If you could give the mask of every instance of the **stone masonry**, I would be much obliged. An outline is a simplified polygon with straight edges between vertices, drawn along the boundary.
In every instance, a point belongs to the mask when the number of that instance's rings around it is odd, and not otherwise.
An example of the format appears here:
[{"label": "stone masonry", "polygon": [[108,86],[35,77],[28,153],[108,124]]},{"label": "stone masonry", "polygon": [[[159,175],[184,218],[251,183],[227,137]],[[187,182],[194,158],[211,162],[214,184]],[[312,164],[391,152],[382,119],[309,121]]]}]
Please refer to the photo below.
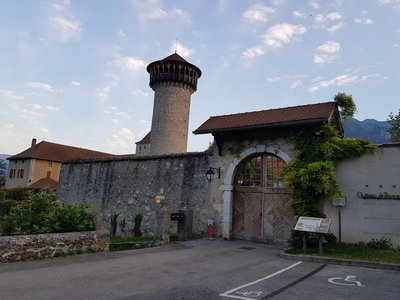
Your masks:
[{"label": "stone masonry", "polygon": [[161,237],[161,227],[163,213],[167,210],[174,212],[190,209],[193,211],[193,235],[201,236],[206,229],[207,221],[212,215],[216,215],[214,208],[209,206],[210,190],[210,185],[206,178],[206,172],[209,167],[210,155],[206,153],[187,153],[183,155],[156,156],[158,157],[146,156],[140,157],[132,155],[126,156],[120,156],[111,159],[76,161],[63,164],[60,176],[59,187],[57,193],[57,200],[62,201],[87,202],[100,214],[106,227],[111,228],[110,219],[113,214],[119,213],[118,222],[121,224],[125,218],[125,227],[119,226],[117,234],[129,236],[133,235],[133,220],[135,215],[139,213],[143,215],[141,230],[145,236]]},{"label": "stone masonry", "polygon": [[157,155],[169,153],[185,153],[187,150],[188,128],[190,104],[190,98],[193,91],[189,86],[183,84],[170,82],[172,83],[159,83],[154,87],[155,93],[151,132],[151,143],[150,154]]}]

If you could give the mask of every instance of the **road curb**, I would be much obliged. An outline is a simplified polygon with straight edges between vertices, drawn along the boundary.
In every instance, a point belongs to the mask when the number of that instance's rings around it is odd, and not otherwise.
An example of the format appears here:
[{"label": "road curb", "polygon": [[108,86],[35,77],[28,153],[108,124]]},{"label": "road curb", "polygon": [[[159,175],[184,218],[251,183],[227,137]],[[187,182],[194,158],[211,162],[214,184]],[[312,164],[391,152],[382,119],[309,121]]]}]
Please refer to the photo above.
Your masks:
[{"label": "road curb", "polygon": [[285,253],[284,251],[280,251],[280,256],[283,258],[296,261],[303,261],[310,262],[323,263],[341,265],[360,267],[372,268],[376,269],[389,270],[400,271],[400,264],[394,264],[374,262],[358,260],[341,259],[335,258],[331,258],[318,256],[310,255],[299,254],[299,255]]}]

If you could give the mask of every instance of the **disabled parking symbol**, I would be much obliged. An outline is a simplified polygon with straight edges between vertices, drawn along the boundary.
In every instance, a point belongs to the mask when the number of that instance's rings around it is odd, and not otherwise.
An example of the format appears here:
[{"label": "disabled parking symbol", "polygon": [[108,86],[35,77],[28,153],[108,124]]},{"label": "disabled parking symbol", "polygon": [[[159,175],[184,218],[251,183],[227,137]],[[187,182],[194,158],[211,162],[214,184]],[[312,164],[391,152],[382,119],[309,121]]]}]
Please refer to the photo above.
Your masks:
[{"label": "disabled parking symbol", "polygon": [[350,276],[342,277],[337,277],[329,278],[328,281],[329,282],[333,284],[345,286],[354,286],[365,287],[365,285],[362,285],[361,282],[356,280],[356,276],[348,275]]}]

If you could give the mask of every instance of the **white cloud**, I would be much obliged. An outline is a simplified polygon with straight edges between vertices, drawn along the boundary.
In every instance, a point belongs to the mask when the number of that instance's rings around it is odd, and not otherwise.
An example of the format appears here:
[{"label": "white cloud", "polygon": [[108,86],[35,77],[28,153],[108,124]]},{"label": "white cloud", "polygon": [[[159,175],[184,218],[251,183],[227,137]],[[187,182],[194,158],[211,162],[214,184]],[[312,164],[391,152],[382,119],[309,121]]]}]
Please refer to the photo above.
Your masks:
[{"label": "white cloud", "polygon": [[121,69],[130,71],[137,72],[137,71],[142,72],[146,66],[146,62],[139,58],[126,56],[127,57],[119,57],[115,59],[114,58],[113,64],[117,67]]},{"label": "white cloud", "polygon": [[296,89],[302,86],[302,82],[299,80],[294,81],[290,86],[290,89]]},{"label": "white cloud", "polygon": [[303,35],[307,30],[305,26],[301,25],[296,25],[285,23],[279,24],[269,28],[267,32],[264,36],[264,44],[271,47],[281,47],[285,44],[291,43],[291,42],[299,40],[299,36]]},{"label": "white cloud", "polygon": [[51,131],[50,130],[46,128],[42,128],[44,127],[38,129],[43,133],[47,133]]},{"label": "white cloud", "polygon": [[292,14],[295,18],[305,18],[307,14],[303,11],[305,10],[300,9],[300,10],[293,11]]},{"label": "white cloud", "polygon": [[63,0],[65,1],[61,1],[57,3],[53,4],[53,8],[54,7],[56,11],[63,12],[68,11],[70,7],[71,3],[71,1],[69,0]]},{"label": "white cloud", "polygon": [[266,80],[269,82],[275,82],[281,80],[281,78],[276,76],[277,77],[266,77]]},{"label": "white cloud", "polygon": [[308,92],[313,93],[318,91],[324,88],[327,88],[333,86],[345,86],[349,85],[354,84],[372,79],[380,78],[382,76],[379,74],[375,74],[363,75],[361,76],[349,73],[348,73],[333,78],[328,80],[323,80],[323,78],[319,77],[318,77],[313,80],[312,79],[313,85],[308,90]]},{"label": "white cloud", "polygon": [[262,55],[265,53],[265,48],[262,46],[254,46],[256,47],[248,48],[243,52],[242,53],[242,57],[251,59]]},{"label": "white cloud", "polygon": [[147,92],[145,92],[139,89],[140,88],[134,88],[136,89],[132,90],[132,94],[134,95],[147,96],[150,94]]},{"label": "white cloud", "polygon": [[70,81],[70,85],[76,87],[81,87],[82,86],[80,82],[76,81],[72,81],[71,83]]},{"label": "white cloud", "polygon": [[181,43],[176,41],[172,41],[170,45],[170,52],[175,52],[184,58],[186,58],[191,56],[194,54],[194,50],[192,49],[187,48]]},{"label": "white cloud", "polygon": [[178,19],[182,20],[187,23],[190,23],[191,21],[191,17],[190,13],[181,9],[174,8],[169,12],[169,16],[173,19]]},{"label": "white cloud", "polygon": [[332,21],[338,20],[342,18],[342,16],[337,12],[333,12],[328,14],[327,13],[326,18]]},{"label": "white cloud", "polygon": [[53,7],[55,10],[55,15],[48,17],[48,26],[47,30],[50,38],[59,42],[76,41],[80,39],[82,30],[81,22],[77,19],[73,17],[70,11],[71,3],[69,0],[65,0],[54,4]]},{"label": "white cloud", "polygon": [[26,82],[25,85],[35,89],[43,90],[51,92],[62,92],[62,90],[54,88],[54,87],[47,83],[39,82]]},{"label": "white cloud", "polygon": [[365,17],[361,18],[354,18],[354,22],[359,24],[370,25],[375,23],[372,19]]},{"label": "white cloud", "polygon": [[343,22],[341,22],[337,24],[332,26],[327,29],[328,32],[332,33],[341,29],[345,27],[345,23]]},{"label": "white cloud", "polygon": [[314,55],[314,63],[319,64],[323,64],[332,62],[337,56],[337,52],[339,52],[341,48],[341,47],[340,43],[335,42],[331,41],[327,41],[327,42],[321,45],[314,51],[318,52]]},{"label": "white cloud", "polygon": [[82,29],[80,20],[68,19],[62,16],[56,16],[48,18],[49,22],[49,29],[48,27],[49,34],[52,39],[62,43],[70,41],[76,41],[80,40]]},{"label": "white cloud", "polygon": [[125,32],[121,30],[119,30],[118,33],[118,37],[124,40],[128,39],[127,38],[127,36]]},{"label": "white cloud", "polygon": [[380,5],[388,5],[394,7],[392,8],[400,9],[400,0],[377,0],[377,3]]},{"label": "white cloud", "polygon": [[[329,23],[342,19],[342,16],[337,12],[332,12],[325,15],[325,16],[321,14],[317,14],[314,19],[314,27],[317,28],[325,28],[331,24]],[[343,22],[338,23],[338,24],[328,27],[327,31],[332,33],[344,27],[345,23]]]},{"label": "white cloud", "polygon": [[110,149],[114,152],[123,153],[132,152],[133,148],[133,144],[132,142],[133,138],[133,134],[131,130],[128,128],[124,127],[119,129],[119,131],[111,135],[106,141],[107,144]]},{"label": "white cloud", "polygon": [[0,96],[3,96],[10,99],[15,100],[20,100],[24,99],[24,97],[19,95],[17,95],[13,92],[15,91],[10,90],[0,89]]},{"label": "white cloud", "polygon": [[109,96],[110,90],[111,89],[110,86],[106,86],[102,88],[96,90],[95,95],[96,98],[103,102],[107,100]]},{"label": "white cloud", "polygon": [[308,5],[313,9],[318,9],[320,8],[320,4],[318,0],[310,0],[309,2],[308,0]]},{"label": "white cloud", "polygon": [[341,47],[340,43],[335,42],[331,41],[327,41],[327,42],[321,45],[317,48],[318,51],[328,53],[332,53],[330,54],[337,52],[341,49]]},{"label": "white cloud", "polygon": [[278,24],[269,28],[263,36],[263,44],[254,47],[248,48],[241,54],[245,58],[253,58],[264,54],[267,49],[272,48],[281,48],[285,44],[292,43],[299,40],[301,35],[303,35],[307,30],[304,25],[296,25],[285,23],[281,23],[283,24]]},{"label": "white cloud", "polygon": [[190,13],[186,11],[179,8],[175,8],[168,10],[163,9],[158,2],[153,1],[143,2],[134,4],[143,12],[140,13],[139,18],[141,21],[154,20],[169,19],[180,22],[191,23],[191,17]]},{"label": "white cloud", "polygon": [[49,105],[33,104],[27,104],[27,107],[31,109],[39,110],[56,111],[58,110],[58,107],[51,106]]},{"label": "white cloud", "polygon": [[243,13],[243,16],[252,23],[259,22],[265,22],[269,19],[268,18],[267,16],[275,11],[273,7],[269,7],[261,3],[257,3],[251,7]]}]

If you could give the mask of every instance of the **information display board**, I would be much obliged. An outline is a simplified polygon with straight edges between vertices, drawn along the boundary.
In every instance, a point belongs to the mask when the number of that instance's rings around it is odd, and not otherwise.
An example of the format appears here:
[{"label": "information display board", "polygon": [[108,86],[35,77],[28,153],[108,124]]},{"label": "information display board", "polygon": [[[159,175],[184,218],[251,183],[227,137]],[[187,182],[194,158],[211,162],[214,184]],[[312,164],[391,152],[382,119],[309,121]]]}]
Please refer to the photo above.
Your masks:
[{"label": "information display board", "polygon": [[295,230],[300,231],[312,232],[317,233],[328,233],[330,226],[332,220],[328,218],[322,218],[304,217],[300,216],[298,220],[295,227]]}]

